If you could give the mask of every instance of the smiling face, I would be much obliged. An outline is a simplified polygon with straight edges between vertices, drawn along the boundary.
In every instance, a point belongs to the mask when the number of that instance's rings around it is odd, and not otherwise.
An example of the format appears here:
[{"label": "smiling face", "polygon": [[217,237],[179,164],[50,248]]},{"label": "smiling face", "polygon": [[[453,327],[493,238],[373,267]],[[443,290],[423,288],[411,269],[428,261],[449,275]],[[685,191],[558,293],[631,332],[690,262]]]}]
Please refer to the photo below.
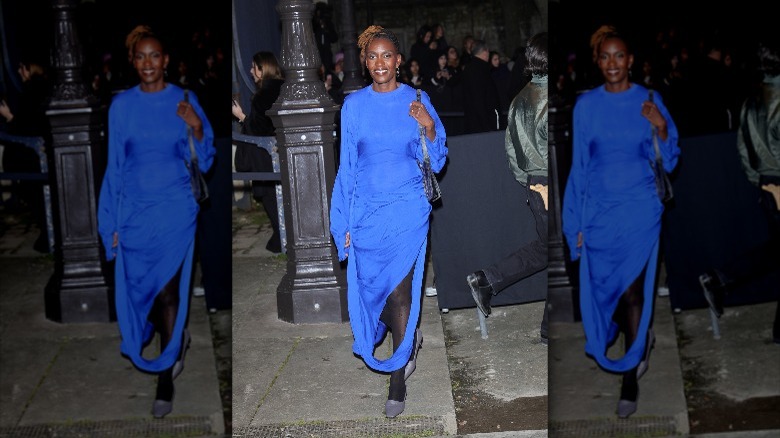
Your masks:
[{"label": "smiling face", "polygon": [[605,86],[608,91],[615,92],[626,91],[629,87],[629,70],[633,62],[633,55],[629,54],[627,47],[624,41],[618,38],[607,38],[601,45],[598,55],[597,64],[605,80]]},{"label": "smiling face", "polygon": [[373,89],[380,92],[391,91],[397,88],[396,74],[396,70],[399,66],[401,61],[400,56],[392,42],[384,38],[375,38],[368,46],[365,53],[367,69],[373,81]]},{"label": "smiling face", "polygon": [[164,73],[168,63],[169,59],[168,55],[164,53],[161,45],[159,41],[153,38],[145,38],[136,43],[133,59],[133,64],[139,76],[141,83],[141,89],[146,92],[154,92],[164,89]]}]

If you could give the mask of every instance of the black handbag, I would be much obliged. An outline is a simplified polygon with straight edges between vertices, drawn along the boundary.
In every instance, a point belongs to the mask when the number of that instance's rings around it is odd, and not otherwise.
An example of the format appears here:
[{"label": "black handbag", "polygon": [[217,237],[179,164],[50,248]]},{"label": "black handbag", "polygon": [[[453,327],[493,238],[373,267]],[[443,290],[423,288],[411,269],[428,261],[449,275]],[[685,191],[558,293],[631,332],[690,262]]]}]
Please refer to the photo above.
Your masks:
[{"label": "black handbag", "polygon": [[[433,203],[441,198],[441,191],[436,176],[431,167],[429,154],[428,153],[425,136],[425,128],[418,122],[418,127],[423,155],[423,162],[418,161],[417,163],[422,173],[423,179],[423,185],[425,194],[429,202]],[[417,88],[416,93],[417,101],[421,102],[421,90]]]},{"label": "black handbag", "polygon": [[[188,124],[187,131],[190,153],[190,160],[188,163],[185,159],[185,166],[187,167],[190,177],[191,187],[194,198],[198,203],[202,203],[207,200],[209,196],[208,187],[204,177],[199,167],[197,154],[195,150],[192,129]],[[189,102],[189,90],[184,89],[184,98],[185,102]]]},{"label": "black handbag", "polygon": [[[670,178],[664,168],[663,161],[658,144],[657,131],[656,127],[652,125],[652,138],[655,154],[655,159],[650,161],[650,165],[654,175],[657,193],[662,203],[668,203],[673,197],[673,190]],[[653,90],[649,90],[649,101],[653,103]]]}]

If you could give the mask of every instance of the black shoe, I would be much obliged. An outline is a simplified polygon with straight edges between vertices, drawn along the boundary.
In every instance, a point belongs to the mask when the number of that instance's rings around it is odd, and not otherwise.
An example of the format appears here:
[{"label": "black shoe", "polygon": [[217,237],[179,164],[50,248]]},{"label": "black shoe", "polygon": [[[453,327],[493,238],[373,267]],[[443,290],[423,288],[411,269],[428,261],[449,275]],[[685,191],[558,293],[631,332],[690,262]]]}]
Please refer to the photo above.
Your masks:
[{"label": "black shoe", "polygon": [[280,233],[275,230],[271,237],[267,243],[266,248],[269,251],[273,253],[278,254],[282,252],[281,243]]},{"label": "black shoe", "polygon": [[489,316],[491,312],[490,301],[493,295],[493,288],[489,283],[483,271],[481,270],[467,275],[466,280],[471,290],[474,299],[479,309],[485,316]]},{"label": "black shoe", "polygon": [[699,281],[703,290],[704,296],[710,308],[719,318],[724,313],[723,305],[724,297],[726,292],[725,285],[716,271],[707,271],[709,272],[699,275]]}]

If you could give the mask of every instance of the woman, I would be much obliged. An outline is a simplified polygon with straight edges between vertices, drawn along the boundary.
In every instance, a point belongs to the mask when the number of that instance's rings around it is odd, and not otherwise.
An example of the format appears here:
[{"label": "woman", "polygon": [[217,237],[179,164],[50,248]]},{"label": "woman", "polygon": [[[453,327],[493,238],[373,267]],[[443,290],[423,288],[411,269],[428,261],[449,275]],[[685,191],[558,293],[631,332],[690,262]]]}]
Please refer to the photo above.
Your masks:
[{"label": "woman", "polygon": [[[281,68],[274,54],[270,52],[261,51],[254,54],[250,71],[257,88],[252,98],[252,107],[250,113],[246,115],[237,101],[233,101],[232,112],[242,126],[242,134],[256,136],[275,136],[275,128],[270,117],[265,114],[278,98],[284,81]],[[276,183],[272,181],[252,181],[253,197],[262,203],[272,225],[273,233],[265,248],[274,253],[280,253],[282,249],[276,192]],[[237,147],[235,162],[236,170],[240,172],[273,172],[272,158],[266,150],[253,145],[241,144]]]},{"label": "woman", "polygon": [[[372,84],[347,96],[341,111],[341,144],[340,163],[333,191],[330,215],[332,235],[341,261],[348,259],[348,307],[354,339],[353,350],[371,369],[390,373],[390,386],[384,414],[390,419],[404,411],[406,392],[405,381],[416,367],[416,356],[422,340],[418,325],[424,264],[431,207],[423,191],[422,174],[418,166],[422,153],[418,123],[424,127],[432,168],[436,173],[443,167],[447,154],[445,129],[424,92],[421,102],[416,101],[416,89],[397,81],[396,76],[400,65],[399,42],[393,33],[379,26],[369,26],[359,37],[358,44],[365,57]],[[374,357],[374,350],[389,329],[392,334],[393,354],[384,360]]]},{"label": "woman", "polygon": [[[419,61],[415,58],[411,58],[408,62],[408,69],[405,75],[406,81],[404,83],[414,88],[421,88],[424,82],[424,78],[420,72],[420,65]],[[400,65],[399,68],[399,75],[401,75],[400,70]]]},{"label": "woman", "polygon": [[[602,26],[591,38],[594,59],[604,78],[604,84],[581,95],[573,110],[573,162],[565,190],[562,215],[563,229],[573,260],[580,258],[580,288],[582,321],[586,335],[586,352],[605,370],[624,375],[617,413],[623,419],[637,410],[638,380],[647,368],[648,354],[653,342],[651,325],[661,217],[664,208],[658,197],[649,161],[655,158],[651,128],[656,130],[665,169],[669,173],[676,165],[679,153],[677,129],[659,95],[653,102],[648,100],[648,89],[629,81],[629,72],[634,59],[624,38],[612,26]],[[618,359],[607,358],[606,351],[617,336],[619,328],[624,334],[625,354]]]},{"label": "woman", "polygon": [[[100,192],[98,216],[99,231],[109,260],[115,259],[115,287],[117,318],[122,339],[121,350],[141,371],[159,374],[152,414],[158,419],[171,412],[174,392],[173,380],[183,369],[183,356],[189,342],[189,335],[186,329],[198,205],[193,196],[186,164],[190,159],[187,129],[191,130],[201,170],[205,173],[210,168],[215,153],[212,128],[194,94],[190,93],[189,102],[184,101],[184,90],[164,81],[164,73],[170,59],[160,39],[147,26],[138,26],[128,36],[126,42],[130,60],[140,79],[140,84],[115,96],[109,110],[109,141],[108,162]],[[142,356],[143,350],[154,334],[154,330],[160,333],[160,354],[152,359]]]},{"label": "woman", "polygon": [[454,74],[452,70],[448,67],[447,62],[447,56],[445,52],[440,52],[438,59],[438,68],[434,75],[430,80],[431,85],[435,87],[438,92],[442,92],[447,84],[449,80]]}]

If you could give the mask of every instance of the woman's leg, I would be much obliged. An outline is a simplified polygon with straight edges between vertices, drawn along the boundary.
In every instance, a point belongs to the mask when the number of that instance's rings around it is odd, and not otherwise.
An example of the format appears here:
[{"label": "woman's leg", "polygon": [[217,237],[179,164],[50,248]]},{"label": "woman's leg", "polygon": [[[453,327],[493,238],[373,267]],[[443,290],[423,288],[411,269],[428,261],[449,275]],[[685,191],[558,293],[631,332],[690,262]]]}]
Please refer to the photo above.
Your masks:
[{"label": "woman's leg", "polygon": [[[412,276],[414,268],[409,273],[393,291],[388,297],[384,308],[380,316],[380,320],[389,328],[392,334],[393,350],[395,352],[403,341],[406,328],[410,316],[411,306],[411,296]],[[390,386],[388,399],[398,401],[405,401],[406,389],[404,376],[405,368],[402,367],[390,373]]]},{"label": "woman's leg", "polygon": [[[174,325],[176,320],[179,304],[179,286],[181,275],[181,268],[176,274],[163,288],[155,299],[152,311],[154,318],[152,322],[160,335],[160,351],[162,352],[170,342],[173,336]],[[156,399],[159,400],[171,401],[173,397],[173,381],[172,372],[173,366],[159,373],[158,379]]]},{"label": "woman's leg", "polygon": [[[640,274],[621,296],[618,306],[616,318],[624,334],[625,346],[626,352],[632,346],[638,335],[639,324],[641,319],[644,301],[644,293],[643,288],[646,268]],[[621,400],[636,401],[638,393],[637,368],[635,367],[623,374],[623,380],[621,390]]]}]

